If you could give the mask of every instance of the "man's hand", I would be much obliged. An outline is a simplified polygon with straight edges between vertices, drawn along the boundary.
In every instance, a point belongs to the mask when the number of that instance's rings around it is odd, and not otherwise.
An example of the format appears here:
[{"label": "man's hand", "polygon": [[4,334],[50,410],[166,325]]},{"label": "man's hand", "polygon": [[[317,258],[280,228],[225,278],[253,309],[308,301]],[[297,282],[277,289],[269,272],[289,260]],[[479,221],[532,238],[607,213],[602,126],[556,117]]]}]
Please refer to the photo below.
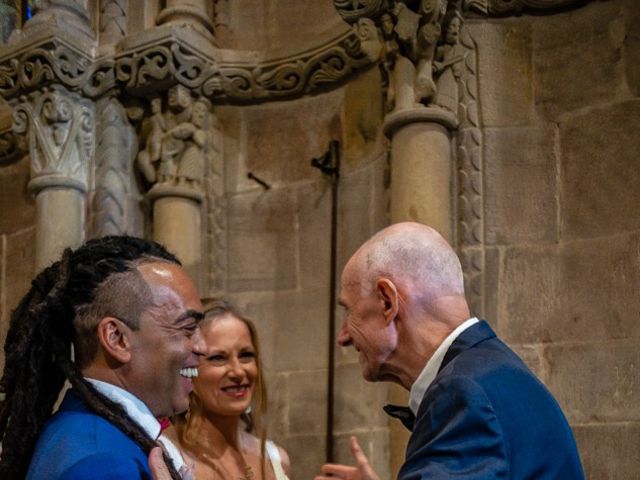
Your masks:
[{"label": "man's hand", "polygon": [[350,447],[352,454],[356,461],[356,466],[354,467],[336,464],[325,464],[321,469],[321,475],[316,476],[314,480],[331,480],[337,478],[345,480],[380,480],[376,473],[372,468],[357,441],[356,436],[350,437]]},{"label": "man's hand", "polygon": [[163,453],[161,447],[154,447],[150,452],[148,460],[152,475],[154,480],[172,480],[169,472],[163,457]]}]

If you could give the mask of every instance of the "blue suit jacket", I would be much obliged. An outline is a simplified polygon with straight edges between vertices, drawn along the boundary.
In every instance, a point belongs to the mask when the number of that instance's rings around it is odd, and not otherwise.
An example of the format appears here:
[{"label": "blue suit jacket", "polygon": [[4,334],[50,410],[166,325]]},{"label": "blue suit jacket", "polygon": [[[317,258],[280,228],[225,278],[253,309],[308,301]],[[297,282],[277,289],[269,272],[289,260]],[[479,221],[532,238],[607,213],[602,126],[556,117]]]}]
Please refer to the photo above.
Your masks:
[{"label": "blue suit jacket", "polygon": [[76,392],[69,390],[66,395],[58,411],[47,423],[37,442],[27,476],[27,480],[96,480],[151,479],[147,457],[138,445],[114,425],[88,409]]},{"label": "blue suit jacket", "polygon": [[399,474],[399,480],[437,479],[459,479],[566,480],[583,479],[584,475],[573,434],[558,404],[549,392],[516,355],[495,334],[486,322],[482,321],[464,331],[451,346],[434,381],[425,393],[416,416],[416,421],[407,448],[406,460]]}]

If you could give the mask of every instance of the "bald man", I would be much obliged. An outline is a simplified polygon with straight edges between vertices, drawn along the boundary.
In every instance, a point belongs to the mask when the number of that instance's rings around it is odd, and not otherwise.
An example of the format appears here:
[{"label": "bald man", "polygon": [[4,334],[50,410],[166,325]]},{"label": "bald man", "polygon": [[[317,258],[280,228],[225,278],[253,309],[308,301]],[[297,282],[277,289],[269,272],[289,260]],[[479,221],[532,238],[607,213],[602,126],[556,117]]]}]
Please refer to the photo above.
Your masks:
[{"label": "bald man", "polygon": [[[471,318],[464,294],[462,269],[455,253],[445,240],[432,228],[417,223],[399,223],[382,230],[359,248],[343,269],[339,304],[345,309],[345,318],[337,338],[339,345],[355,347],[365,380],[395,382],[410,391],[409,408],[385,406],[388,413],[399,418],[412,432],[406,452],[406,459],[399,473],[399,480],[438,479],[507,479],[564,480],[583,479],[584,475],[572,432],[559,406],[550,393],[517,356],[495,334],[485,321]],[[350,445],[357,467],[327,464],[316,479],[377,480],[377,475],[353,437]]]}]

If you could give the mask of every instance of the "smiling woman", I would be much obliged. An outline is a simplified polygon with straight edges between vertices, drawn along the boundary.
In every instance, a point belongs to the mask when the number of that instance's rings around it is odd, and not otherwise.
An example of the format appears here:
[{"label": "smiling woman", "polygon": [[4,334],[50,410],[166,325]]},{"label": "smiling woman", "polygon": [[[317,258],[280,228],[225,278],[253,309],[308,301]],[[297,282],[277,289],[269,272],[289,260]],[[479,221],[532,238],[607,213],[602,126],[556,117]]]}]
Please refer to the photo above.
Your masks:
[{"label": "smiling woman", "polygon": [[264,421],[266,410],[266,390],[263,380],[258,339],[255,326],[227,301],[217,300],[205,304],[205,318],[200,324],[204,344],[198,367],[198,376],[194,379],[188,414],[174,419],[174,425],[164,433],[178,444],[186,461],[194,466],[196,478],[214,478],[252,480],[286,480],[289,467],[288,456],[285,451],[266,439],[266,428]]}]

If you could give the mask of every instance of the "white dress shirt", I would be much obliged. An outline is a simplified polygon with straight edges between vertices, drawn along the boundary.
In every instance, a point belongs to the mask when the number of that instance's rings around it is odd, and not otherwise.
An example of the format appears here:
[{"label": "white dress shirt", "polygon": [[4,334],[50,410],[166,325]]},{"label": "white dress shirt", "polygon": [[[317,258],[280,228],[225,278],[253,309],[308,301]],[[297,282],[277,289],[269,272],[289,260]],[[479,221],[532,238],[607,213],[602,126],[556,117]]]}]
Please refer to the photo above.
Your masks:
[{"label": "white dress shirt", "polygon": [[160,435],[161,431],[161,427],[159,422],[146,405],[139,399],[131,393],[117,386],[98,380],[84,377],[85,379],[101,393],[114,402],[122,406],[131,419],[141,427],[149,437],[162,443],[165,450],[177,471],[181,471],[185,465],[184,459],[177,448],[167,437]]},{"label": "white dress shirt", "polygon": [[410,394],[409,407],[414,415],[417,415],[418,409],[426,391],[434,380],[439,370],[443,360],[448,350],[457,337],[468,328],[475,324],[479,321],[476,317],[472,317],[460,325],[448,335],[444,341],[439,346],[431,357],[422,371],[411,387]]}]

